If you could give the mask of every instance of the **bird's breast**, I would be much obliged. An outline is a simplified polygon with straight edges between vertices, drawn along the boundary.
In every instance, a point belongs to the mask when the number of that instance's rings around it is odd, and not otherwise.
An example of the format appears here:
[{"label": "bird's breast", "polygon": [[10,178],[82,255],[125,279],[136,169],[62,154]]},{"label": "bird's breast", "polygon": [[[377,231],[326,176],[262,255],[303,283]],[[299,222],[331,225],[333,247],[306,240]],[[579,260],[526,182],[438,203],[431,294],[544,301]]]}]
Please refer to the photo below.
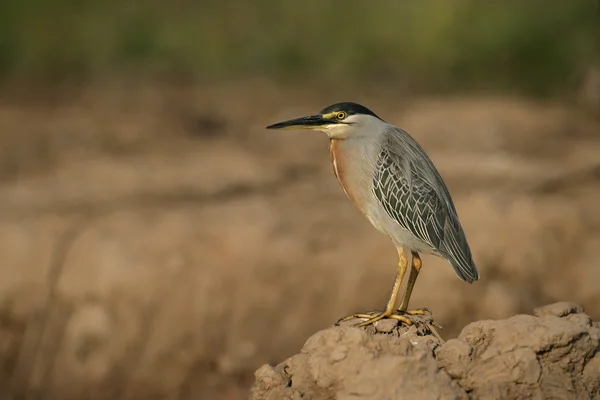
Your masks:
[{"label": "bird's breast", "polygon": [[360,160],[351,160],[351,154],[348,150],[343,148],[343,140],[335,139],[330,139],[330,154],[334,173],[346,195],[360,211],[366,214],[366,201],[365,194],[367,193],[365,185],[371,183],[365,180],[366,176],[362,172],[359,165],[353,165],[350,163],[359,163]]}]

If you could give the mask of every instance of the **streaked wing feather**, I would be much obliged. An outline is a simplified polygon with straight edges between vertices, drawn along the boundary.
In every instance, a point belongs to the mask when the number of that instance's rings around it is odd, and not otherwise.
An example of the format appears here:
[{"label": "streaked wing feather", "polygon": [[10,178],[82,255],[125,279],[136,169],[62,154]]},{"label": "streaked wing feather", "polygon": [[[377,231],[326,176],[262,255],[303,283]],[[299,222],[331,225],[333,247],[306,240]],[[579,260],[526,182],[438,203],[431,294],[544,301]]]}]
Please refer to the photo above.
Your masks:
[{"label": "streaked wing feather", "polygon": [[380,154],[378,164],[373,179],[373,189],[376,196],[388,214],[404,228],[414,234],[417,238],[430,245],[433,249],[438,250],[443,237],[444,225],[446,218],[446,213],[434,189],[429,186],[418,174],[413,172],[410,163],[404,163],[405,165],[395,162],[389,152],[384,148]]},{"label": "streaked wing feather", "polygon": [[410,232],[436,252],[447,258],[461,279],[468,281],[478,280],[478,275],[467,241],[459,221],[455,207],[443,180],[424,150],[405,132],[390,125],[390,131],[380,153],[373,177],[373,192],[388,215],[402,227]]}]

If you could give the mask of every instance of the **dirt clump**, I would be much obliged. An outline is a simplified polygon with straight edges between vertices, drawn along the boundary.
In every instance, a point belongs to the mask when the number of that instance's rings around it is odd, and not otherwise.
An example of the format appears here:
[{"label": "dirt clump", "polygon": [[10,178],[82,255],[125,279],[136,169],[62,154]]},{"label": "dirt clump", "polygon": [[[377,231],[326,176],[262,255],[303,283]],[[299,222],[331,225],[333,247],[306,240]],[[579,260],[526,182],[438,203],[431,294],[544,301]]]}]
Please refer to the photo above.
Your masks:
[{"label": "dirt clump", "polygon": [[252,400],[291,399],[499,399],[515,398],[592,399],[600,398],[600,323],[591,320],[578,305],[562,302],[535,309],[533,315],[518,315],[502,320],[484,320],[468,324],[457,338],[444,342],[435,334],[435,330],[426,329],[429,321],[407,328],[388,321],[366,330],[350,326],[338,326],[323,330],[310,337],[300,352],[275,367],[265,365],[257,370],[251,396]]}]

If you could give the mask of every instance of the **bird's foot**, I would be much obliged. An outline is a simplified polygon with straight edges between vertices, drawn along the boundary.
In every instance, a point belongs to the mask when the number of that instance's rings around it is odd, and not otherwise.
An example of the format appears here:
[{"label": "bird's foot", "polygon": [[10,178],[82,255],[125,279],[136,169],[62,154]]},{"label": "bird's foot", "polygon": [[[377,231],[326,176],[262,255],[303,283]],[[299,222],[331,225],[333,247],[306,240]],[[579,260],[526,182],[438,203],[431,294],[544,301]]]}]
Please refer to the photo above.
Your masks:
[{"label": "bird's foot", "polygon": [[[395,319],[402,323],[407,325],[411,325],[414,323],[404,314],[413,315],[406,312],[394,311],[367,311],[369,312],[351,314],[338,320],[335,325],[338,325],[343,322],[346,322],[355,319],[361,319],[366,320],[356,325],[360,327],[364,327],[373,324],[378,321],[384,319]],[[422,314],[413,314],[416,315],[424,315]]]}]

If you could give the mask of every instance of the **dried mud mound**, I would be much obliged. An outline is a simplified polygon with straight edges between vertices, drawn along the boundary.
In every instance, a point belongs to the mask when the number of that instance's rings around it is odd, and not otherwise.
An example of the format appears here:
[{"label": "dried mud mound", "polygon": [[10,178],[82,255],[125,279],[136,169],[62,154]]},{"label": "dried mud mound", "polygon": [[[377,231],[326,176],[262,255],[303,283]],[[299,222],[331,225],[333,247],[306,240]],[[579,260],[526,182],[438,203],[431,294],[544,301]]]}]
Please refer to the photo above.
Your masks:
[{"label": "dried mud mound", "polygon": [[556,303],[534,310],[534,315],[519,315],[503,320],[486,320],[473,323],[465,327],[458,338],[443,342],[430,329],[397,327],[390,320],[368,330],[347,326],[334,327],[321,331],[309,338],[301,352],[275,367],[266,365],[257,370],[251,396],[252,400],[299,399],[509,399],[600,399],[600,323],[592,321],[579,306],[568,303]]}]

